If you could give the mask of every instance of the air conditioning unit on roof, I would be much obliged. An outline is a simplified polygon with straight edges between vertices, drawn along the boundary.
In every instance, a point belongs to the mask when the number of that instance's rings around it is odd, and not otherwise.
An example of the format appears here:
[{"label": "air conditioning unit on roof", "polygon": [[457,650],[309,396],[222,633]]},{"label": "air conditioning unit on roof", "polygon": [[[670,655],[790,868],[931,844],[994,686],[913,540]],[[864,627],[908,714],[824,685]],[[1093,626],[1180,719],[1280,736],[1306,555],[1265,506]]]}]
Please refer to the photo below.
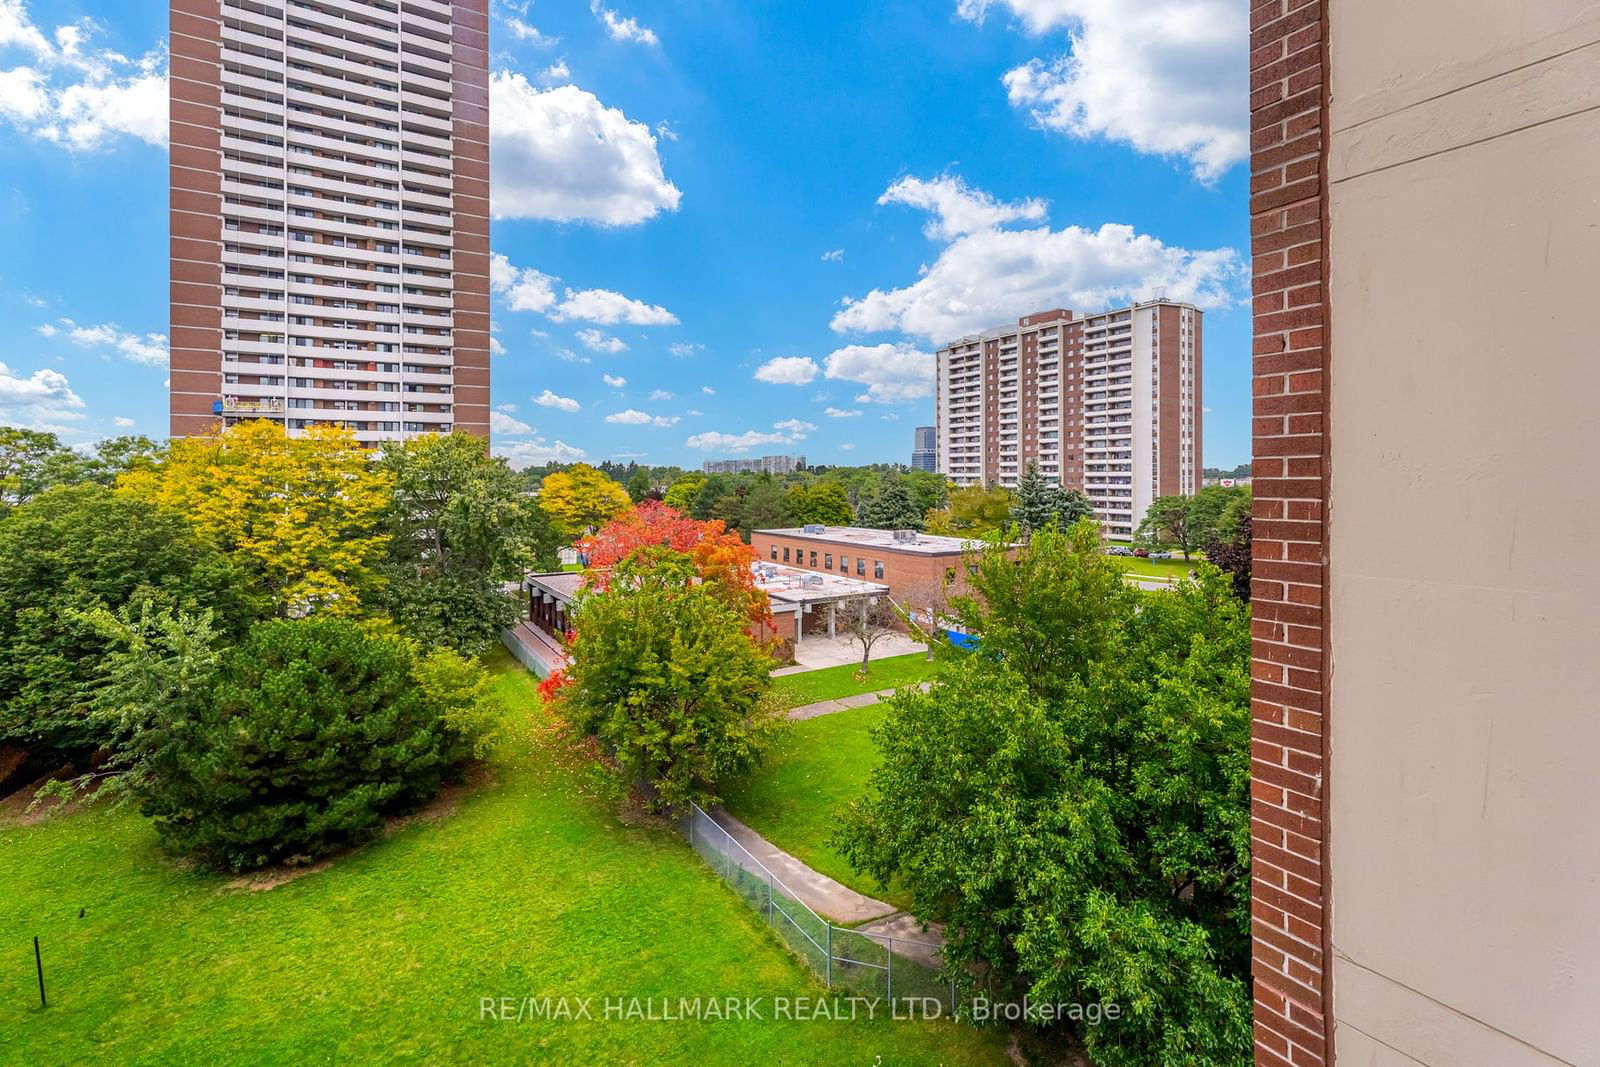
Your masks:
[{"label": "air conditioning unit on roof", "polygon": [[893,532],[893,540],[898,543],[916,543],[918,539],[917,531],[911,530],[897,530]]},{"label": "air conditioning unit on roof", "polygon": [[825,533],[826,527],[821,524],[808,524],[803,527],[803,533],[814,535],[819,535]]}]

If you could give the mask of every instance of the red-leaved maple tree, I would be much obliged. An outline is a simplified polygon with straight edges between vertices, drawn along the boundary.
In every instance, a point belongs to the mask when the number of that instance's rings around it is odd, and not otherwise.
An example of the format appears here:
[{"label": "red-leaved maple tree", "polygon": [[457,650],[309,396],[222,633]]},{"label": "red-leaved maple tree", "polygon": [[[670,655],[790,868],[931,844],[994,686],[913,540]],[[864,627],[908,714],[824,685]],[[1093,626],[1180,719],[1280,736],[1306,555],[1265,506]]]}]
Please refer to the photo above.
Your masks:
[{"label": "red-leaved maple tree", "polygon": [[609,569],[643,546],[661,546],[690,555],[700,580],[715,584],[725,595],[729,604],[748,617],[756,633],[771,634],[775,628],[767,594],[757,586],[753,566],[758,556],[719,520],[695,520],[659,501],[645,500],[582,541],[577,546],[588,563],[587,585],[603,591],[609,578]]}]

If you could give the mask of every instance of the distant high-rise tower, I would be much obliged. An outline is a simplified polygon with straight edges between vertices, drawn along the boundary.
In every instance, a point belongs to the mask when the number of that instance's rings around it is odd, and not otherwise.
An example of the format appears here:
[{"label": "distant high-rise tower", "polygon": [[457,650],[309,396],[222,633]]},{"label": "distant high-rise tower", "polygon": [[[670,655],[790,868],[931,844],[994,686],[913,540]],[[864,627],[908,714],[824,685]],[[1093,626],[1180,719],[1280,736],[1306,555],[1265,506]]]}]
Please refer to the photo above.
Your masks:
[{"label": "distant high-rise tower", "polygon": [[171,434],[180,437],[249,418],[273,418],[293,432],[328,423],[344,424],[366,443],[453,428],[487,436],[489,404],[488,0],[410,0],[395,5],[349,0],[251,0],[249,4],[171,0]]},{"label": "distant high-rise tower", "polygon": [[957,484],[1014,486],[1031,460],[1045,477],[1086,493],[1108,537],[1129,539],[1156,496],[1192,495],[1200,489],[1202,441],[1202,311],[1190,305],[1158,300],[1086,316],[1057,308],[947,344],[937,352],[936,406],[940,470]]},{"label": "distant high-rise tower", "polygon": [[910,466],[914,470],[933,472],[938,470],[937,432],[934,426],[915,427],[913,448]]}]

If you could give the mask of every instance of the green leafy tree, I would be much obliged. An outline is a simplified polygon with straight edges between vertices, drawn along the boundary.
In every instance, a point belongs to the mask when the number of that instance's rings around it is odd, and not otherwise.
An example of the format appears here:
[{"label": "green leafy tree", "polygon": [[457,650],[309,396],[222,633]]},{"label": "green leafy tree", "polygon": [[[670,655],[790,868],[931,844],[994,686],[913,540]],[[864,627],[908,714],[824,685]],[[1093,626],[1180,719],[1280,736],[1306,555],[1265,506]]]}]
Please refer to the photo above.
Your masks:
[{"label": "green leafy tree", "polygon": [[756,766],[782,719],[767,700],[772,662],[747,635],[748,616],[732,607],[711,582],[702,582],[690,556],[655,546],[637,550],[613,568],[606,589],[581,594],[575,613],[576,637],[560,698],[566,717],[578,729],[597,738],[614,760],[623,782],[645,781],[663,809],[681,809],[687,801],[712,802],[719,784]]},{"label": "green leafy tree", "polygon": [[789,522],[798,526],[813,524],[832,525],[848,525],[855,520],[847,488],[840,482],[829,478],[791,486],[788,491],[788,504]]},{"label": "green leafy tree", "polygon": [[875,494],[863,500],[857,508],[857,521],[860,526],[877,529],[921,529],[926,511],[919,508],[904,482],[887,476]]},{"label": "green leafy tree", "polygon": [[702,476],[688,475],[677,479],[670,484],[663,498],[663,503],[681,513],[687,515],[692,513],[697,497],[706,480]]},{"label": "green leafy tree", "polygon": [[170,608],[194,614],[210,608],[222,633],[236,636],[269,607],[230,559],[199,538],[181,516],[93,484],[56,487],[38,495],[0,521],[0,740],[61,761],[81,756],[108,742],[102,725],[87,714],[97,682],[97,666],[108,649],[104,634],[84,618],[97,609],[138,611],[141,604]]},{"label": "green leafy tree", "polygon": [[788,506],[788,496],[781,483],[769,475],[756,478],[745,497],[742,516],[738,531],[748,544],[753,530],[780,528],[790,525]]},{"label": "green leafy tree", "polygon": [[538,503],[523,492],[519,477],[502,460],[489,457],[482,440],[460,432],[447,435],[429,434],[386,445],[378,463],[394,488],[383,521],[388,534],[383,601],[393,619],[406,633],[431,646],[446,646],[470,653],[482,652],[515,617],[515,599],[503,587],[516,579],[526,561],[554,570],[560,541]]},{"label": "green leafy tree", "polygon": [[641,467],[635,470],[626,483],[627,492],[632,502],[636,504],[646,498],[652,488],[650,474],[648,468]]},{"label": "green leafy tree", "polygon": [[926,471],[911,470],[896,476],[896,480],[903,484],[917,509],[919,516],[925,516],[930,511],[942,508],[948,501],[948,483],[944,475]]},{"label": "green leafy tree", "polygon": [[711,475],[703,480],[693,499],[688,513],[692,518],[703,521],[717,516],[718,505],[721,500],[735,489],[735,481],[724,475]]},{"label": "green leafy tree", "polygon": [[1134,536],[1137,542],[1154,547],[1171,546],[1181,550],[1186,562],[1201,545],[1197,531],[1191,521],[1191,498],[1178,495],[1157,497],[1150,505]]},{"label": "green leafy tree", "polygon": [[885,882],[898,877],[920,918],[944,923],[948,941],[942,958],[952,978],[1009,998],[1025,993],[1039,1002],[1116,1003],[1121,1011],[1081,1034],[1095,1062],[1120,1067],[1154,1064],[1246,1065],[1251,1049],[1249,902],[1249,616],[1219,572],[1202,564],[1200,578],[1147,598],[1128,589],[1089,522],[1066,532],[1045,528],[1017,555],[993,544],[976,557],[971,596],[955,598],[952,610],[980,639],[980,655],[950,653],[928,692],[909,690],[891,699],[876,738],[883,758],[865,796],[850,807],[839,842],[851,862]]},{"label": "green leafy tree", "polygon": [[0,517],[53,485],[80,481],[86,476],[87,464],[82,457],[61,445],[55,434],[5,426],[0,426]]},{"label": "green leafy tree", "polygon": [[448,710],[417,682],[414,657],[406,641],[369,635],[350,620],[319,616],[263,623],[252,630],[243,643],[223,656],[212,691],[182,711],[188,718],[152,756],[148,777],[136,796],[167,847],[215,867],[243,871],[282,861],[307,862],[374,836],[387,815],[413,810],[432,797],[478,740],[458,733],[445,721]]},{"label": "green leafy tree", "polygon": [[1010,491],[1003,487],[971,486],[953,489],[949,493],[946,506],[928,513],[926,523],[927,532],[943,535],[987,538],[1010,525],[1014,500]]}]

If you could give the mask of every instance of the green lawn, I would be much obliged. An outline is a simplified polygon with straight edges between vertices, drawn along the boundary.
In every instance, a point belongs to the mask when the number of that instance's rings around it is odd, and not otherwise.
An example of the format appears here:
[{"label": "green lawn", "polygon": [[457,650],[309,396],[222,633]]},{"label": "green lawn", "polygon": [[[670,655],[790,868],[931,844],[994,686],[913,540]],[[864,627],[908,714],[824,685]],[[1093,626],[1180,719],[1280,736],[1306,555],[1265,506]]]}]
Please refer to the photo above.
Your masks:
[{"label": "green lawn", "polygon": [[1122,566],[1126,572],[1143,576],[1163,578],[1179,579],[1187,577],[1190,570],[1194,569],[1204,557],[1196,553],[1191,561],[1185,562],[1180,555],[1172,560],[1153,560],[1135,557],[1114,557],[1115,562]]},{"label": "green lawn", "polygon": [[857,874],[830,842],[840,808],[861,794],[880,757],[869,731],[884,719],[884,708],[874,705],[795,722],[764,765],[749,780],[725,791],[724,806],[768,839],[822,873],[861,892],[906,907],[905,895],[891,886],[887,891],[869,876]]},{"label": "green lawn", "polygon": [[919,682],[932,677],[937,664],[928,662],[925,652],[871,661],[867,681],[859,682],[853,675],[859,664],[833,667],[781,676],[774,679],[774,689],[783,698],[786,708],[896,687],[903,684]]},{"label": "green lawn", "polygon": [[[158,853],[149,825],[133,813],[90,810],[30,826],[0,825],[0,1029],[5,1063],[435,1063],[958,1064],[1003,1063],[1002,1034],[945,1023],[771,1021],[736,1022],[497,1022],[480,1019],[481,997],[815,996],[822,988],[671,830],[623,826],[586,772],[543,729],[531,678],[503,654],[496,658],[500,689],[532,724],[494,760],[494,778],[437,821],[415,823],[319,872],[262,893],[229,888],[226,879],[184,871]],[[31,937],[41,935],[51,1004],[37,1008]],[[859,761],[857,743],[835,757]]]}]

